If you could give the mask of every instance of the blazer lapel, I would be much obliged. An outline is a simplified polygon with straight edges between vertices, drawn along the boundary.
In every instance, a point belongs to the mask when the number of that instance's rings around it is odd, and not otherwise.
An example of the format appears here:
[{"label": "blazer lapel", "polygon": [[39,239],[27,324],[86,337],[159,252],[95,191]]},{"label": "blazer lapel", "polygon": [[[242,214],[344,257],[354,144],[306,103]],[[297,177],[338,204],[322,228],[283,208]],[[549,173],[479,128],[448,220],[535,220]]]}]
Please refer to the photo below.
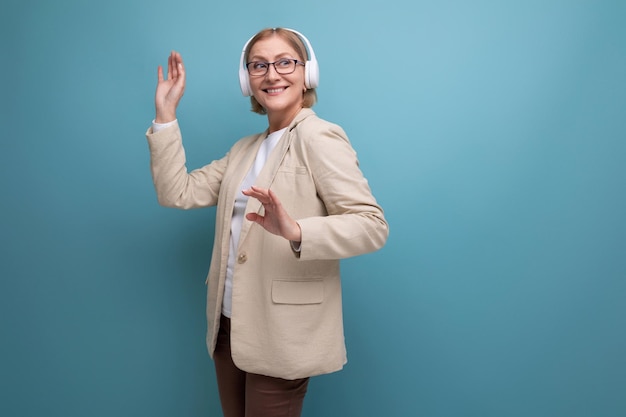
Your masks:
[{"label": "blazer lapel", "polygon": [[[315,113],[309,108],[301,110],[279,141],[279,142],[269,156],[264,166],[260,172],[255,182],[256,186],[267,189],[271,188],[273,182],[285,156],[291,145],[296,135],[294,129],[300,121]],[[262,214],[262,205],[256,198],[250,198],[247,203],[245,213],[253,212]],[[239,241],[240,247],[254,223],[244,219],[241,230]]]},{"label": "blazer lapel", "polygon": [[[269,189],[288,150],[293,136],[288,129],[283,135],[276,146],[272,151],[260,172],[255,182],[255,186],[262,188]],[[246,207],[245,213],[255,212],[261,214],[263,210],[262,205],[256,198],[249,198]],[[244,219],[240,233],[239,246],[244,241],[250,229],[254,223]]]}]

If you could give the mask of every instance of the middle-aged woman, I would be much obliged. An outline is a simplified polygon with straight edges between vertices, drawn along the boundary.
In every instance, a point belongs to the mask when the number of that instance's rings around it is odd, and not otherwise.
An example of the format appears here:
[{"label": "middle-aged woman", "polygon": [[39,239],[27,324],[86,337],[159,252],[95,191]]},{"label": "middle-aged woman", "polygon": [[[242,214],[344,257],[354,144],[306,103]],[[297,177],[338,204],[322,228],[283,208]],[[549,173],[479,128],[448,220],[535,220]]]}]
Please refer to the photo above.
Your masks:
[{"label": "middle-aged woman", "polygon": [[184,92],[186,72],[181,55],[175,51],[169,56],[167,78],[159,65],[155,99],[156,117],[147,134],[151,159],[151,169],[159,203],[165,206],[186,209],[217,205],[215,238],[207,285],[208,350],[214,360],[224,417],[300,416],[309,377],[340,370],[347,361],[343,330],[339,260],[377,250],[385,244],[388,234],[388,225],[359,167],[355,152],[343,130],[338,126],[318,118],[311,108],[317,99],[318,67],[312,47],[305,36],[288,28],[263,29],[245,44],[240,63],[240,81],[243,94],[251,96],[253,111],[267,115],[268,127],[264,132],[245,137],[236,142],[226,155],[199,169],[188,172],[176,110]]}]

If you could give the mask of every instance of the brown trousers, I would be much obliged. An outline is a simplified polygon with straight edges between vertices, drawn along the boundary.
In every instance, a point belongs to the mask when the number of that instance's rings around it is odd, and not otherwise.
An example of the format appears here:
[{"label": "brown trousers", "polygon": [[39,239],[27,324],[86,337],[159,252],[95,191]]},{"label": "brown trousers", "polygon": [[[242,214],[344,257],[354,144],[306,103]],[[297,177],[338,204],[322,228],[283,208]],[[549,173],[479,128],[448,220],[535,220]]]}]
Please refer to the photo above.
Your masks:
[{"label": "brown trousers", "polygon": [[232,359],[230,344],[230,320],[222,314],[216,348],[214,354],[214,360],[220,398],[224,417],[300,417],[304,399],[307,389],[309,378],[293,380],[288,380],[244,372],[236,367]]}]

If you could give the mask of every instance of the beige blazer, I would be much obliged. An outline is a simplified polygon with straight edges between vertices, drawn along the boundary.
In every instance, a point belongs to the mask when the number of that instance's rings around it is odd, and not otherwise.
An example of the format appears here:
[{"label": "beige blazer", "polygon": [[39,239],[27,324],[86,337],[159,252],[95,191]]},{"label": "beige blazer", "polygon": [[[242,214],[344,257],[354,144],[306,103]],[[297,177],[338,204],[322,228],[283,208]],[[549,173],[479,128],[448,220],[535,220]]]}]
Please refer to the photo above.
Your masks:
[{"label": "beige blazer", "polygon": [[[342,128],[317,117],[311,109],[303,109],[291,124],[270,155],[256,182],[259,187],[272,188],[290,215],[298,221],[302,231],[301,252],[295,253],[287,240],[269,233],[257,224],[245,220],[242,226],[233,278],[231,328],[232,357],[236,365],[244,371],[287,379],[307,377],[340,370],[347,361],[343,330],[339,259],[375,251],[383,246],[388,236],[388,225],[358,165],[356,154]],[[214,247],[207,282],[208,352],[213,356],[219,325],[229,249],[230,228],[235,198],[267,132],[246,137],[238,141],[223,158],[188,173],[179,126],[175,125],[155,133],[146,132],[151,156],[151,169],[159,203],[164,206],[188,209],[217,205]],[[250,198],[245,212],[262,212],[262,207],[257,200]]]}]

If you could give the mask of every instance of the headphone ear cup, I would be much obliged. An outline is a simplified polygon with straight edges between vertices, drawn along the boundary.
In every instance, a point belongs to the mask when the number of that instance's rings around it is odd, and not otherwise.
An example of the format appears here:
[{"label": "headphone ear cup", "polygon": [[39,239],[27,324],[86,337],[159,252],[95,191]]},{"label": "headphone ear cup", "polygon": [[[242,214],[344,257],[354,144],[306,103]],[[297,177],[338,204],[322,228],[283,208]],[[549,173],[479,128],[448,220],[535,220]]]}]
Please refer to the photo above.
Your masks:
[{"label": "headphone ear cup", "polygon": [[317,60],[311,60],[306,62],[305,67],[305,84],[308,89],[316,88],[319,84],[319,68]]},{"label": "headphone ear cup", "polygon": [[243,96],[247,97],[252,95],[252,93],[250,85],[249,75],[246,69],[244,69],[241,65],[239,71],[239,76],[240,86]]}]

